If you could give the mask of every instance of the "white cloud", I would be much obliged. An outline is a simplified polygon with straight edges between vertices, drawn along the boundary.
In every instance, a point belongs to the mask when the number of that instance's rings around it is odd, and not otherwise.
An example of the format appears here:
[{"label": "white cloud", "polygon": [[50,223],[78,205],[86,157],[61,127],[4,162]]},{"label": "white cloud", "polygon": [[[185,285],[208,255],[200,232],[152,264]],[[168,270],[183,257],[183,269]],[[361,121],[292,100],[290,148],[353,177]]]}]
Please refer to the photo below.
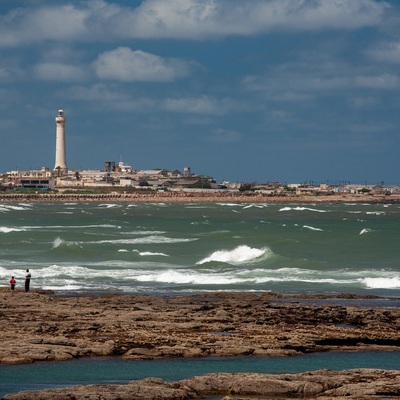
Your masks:
[{"label": "white cloud", "polygon": [[96,108],[100,109],[113,110],[120,112],[130,112],[134,111],[139,112],[147,112],[154,109],[159,105],[158,101],[150,98],[134,96],[131,92],[127,93],[120,85],[107,83],[98,83],[90,86],[73,86],[59,92],[59,97],[80,101],[94,102]]},{"label": "white cloud", "polygon": [[394,42],[390,43],[384,44],[368,52],[372,57],[380,61],[382,61],[394,63],[400,63],[400,42]]},{"label": "white cloud", "polygon": [[212,133],[209,139],[214,142],[227,144],[230,143],[234,143],[239,142],[242,138],[242,134],[236,131],[223,129],[219,128],[212,131]]},{"label": "white cloud", "polygon": [[[347,93],[351,90],[369,89],[374,90],[392,90],[400,87],[400,74],[382,71],[381,65],[368,64],[366,65],[346,63],[333,59],[318,64],[314,59],[292,62],[270,67],[263,75],[248,75],[241,80],[245,90],[260,93],[268,100],[287,102],[300,102],[315,101],[318,96],[326,94],[333,95]],[[355,97],[355,91],[350,96]]]},{"label": "white cloud", "polygon": [[21,75],[20,71],[16,71],[14,68],[6,67],[1,67],[0,65],[0,82],[9,82],[15,78],[19,75],[20,76]]},{"label": "white cloud", "polygon": [[63,90],[63,95],[70,99],[74,100],[85,101],[94,101],[98,103],[103,102],[118,101],[122,101],[129,100],[129,96],[117,88],[102,83],[98,83],[88,87],[84,86],[74,86]]},{"label": "white cloud", "polygon": [[87,16],[87,11],[75,7],[71,5],[59,5],[36,8],[17,8],[4,16],[0,16],[0,46],[8,47],[23,45],[44,40],[56,40],[63,41],[81,38],[86,32],[84,23]]},{"label": "white cloud", "polygon": [[86,72],[82,68],[77,66],[59,63],[43,63],[39,64],[34,67],[34,72],[37,78],[42,80],[55,81],[69,81],[67,82],[76,81],[80,81],[86,79]]},{"label": "white cloud", "polygon": [[396,89],[400,87],[400,80],[399,76],[394,75],[390,74],[381,74],[383,75],[360,76],[355,78],[355,82],[357,86],[368,88],[379,89]]},{"label": "white cloud", "polygon": [[243,109],[242,105],[233,100],[228,98],[218,99],[206,96],[202,96],[200,97],[194,97],[174,99],[170,98],[163,101],[163,108],[168,111],[194,114],[217,115],[224,115],[235,110]]},{"label": "white cloud", "polygon": [[241,35],[251,35],[274,31],[306,31],[324,29],[353,29],[378,24],[388,3],[369,0],[315,0],[311,1],[303,0],[254,0],[250,2],[239,0],[146,0],[138,8],[129,12],[120,20],[119,31],[133,37],[159,37],[200,39],[218,36]]},{"label": "white cloud", "polygon": [[162,38],[199,39],[239,35],[254,35],[274,31],[308,31],[332,29],[355,29],[379,24],[385,11],[389,6],[386,1],[364,0],[254,0],[250,1],[234,0],[145,0],[137,7],[125,7],[102,0],[93,0],[70,5],[43,6],[39,8],[18,8],[0,17],[0,46],[19,46],[45,40],[64,41],[97,41],[121,38]]},{"label": "white cloud", "polygon": [[374,97],[368,97],[362,96],[364,97],[354,97],[347,99],[346,103],[350,106],[357,109],[370,109],[376,107],[379,103],[380,102],[378,98]]},{"label": "white cloud", "polygon": [[129,48],[125,47],[119,47],[117,49],[100,54],[93,64],[98,77],[102,79],[108,79],[128,82],[139,81],[146,81],[165,82],[172,81],[184,77],[189,74],[190,68],[190,63],[176,58],[165,58],[139,50],[133,51]]}]

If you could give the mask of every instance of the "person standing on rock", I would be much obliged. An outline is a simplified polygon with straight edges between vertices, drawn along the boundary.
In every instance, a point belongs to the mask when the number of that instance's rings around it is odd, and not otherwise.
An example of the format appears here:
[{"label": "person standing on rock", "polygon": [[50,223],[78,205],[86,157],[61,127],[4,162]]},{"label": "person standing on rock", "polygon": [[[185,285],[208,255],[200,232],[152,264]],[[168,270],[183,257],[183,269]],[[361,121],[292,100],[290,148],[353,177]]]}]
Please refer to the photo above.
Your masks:
[{"label": "person standing on rock", "polygon": [[31,272],[30,274],[29,269],[26,270],[25,281],[25,292],[27,292],[30,290],[30,286]]},{"label": "person standing on rock", "polygon": [[13,275],[10,280],[10,284],[11,290],[14,290],[15,289],[16,281]]}]

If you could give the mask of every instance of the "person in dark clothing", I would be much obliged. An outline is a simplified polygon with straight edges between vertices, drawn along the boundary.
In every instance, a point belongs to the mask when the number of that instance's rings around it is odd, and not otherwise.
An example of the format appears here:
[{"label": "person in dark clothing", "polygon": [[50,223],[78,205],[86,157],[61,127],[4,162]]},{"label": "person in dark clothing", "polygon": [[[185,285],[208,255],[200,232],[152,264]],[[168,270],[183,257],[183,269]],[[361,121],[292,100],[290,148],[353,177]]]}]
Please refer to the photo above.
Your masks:
[{"label": "person in dark clothing", "polygon": [[10,280],[11,291],[12,290],[14,290],[15,289],[16,281],[13,275]]},{"label": "person in dark clothing", "polygon": [[27,292],[30,290],[30,286],[31,272],[30,274],[29,269],[26,270],[25,283],[25,292]]}]

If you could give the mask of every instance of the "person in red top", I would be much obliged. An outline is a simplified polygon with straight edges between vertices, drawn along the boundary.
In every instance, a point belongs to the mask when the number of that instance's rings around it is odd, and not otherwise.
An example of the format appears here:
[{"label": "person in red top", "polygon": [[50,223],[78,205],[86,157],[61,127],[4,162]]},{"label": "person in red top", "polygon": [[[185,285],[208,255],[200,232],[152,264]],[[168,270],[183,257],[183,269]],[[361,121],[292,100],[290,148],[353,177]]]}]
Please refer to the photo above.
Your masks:
[{"label": "person in red top", "polygon": [[10,280],[11,290],[14,290],[15,288],[16,281],[13,275]]}]

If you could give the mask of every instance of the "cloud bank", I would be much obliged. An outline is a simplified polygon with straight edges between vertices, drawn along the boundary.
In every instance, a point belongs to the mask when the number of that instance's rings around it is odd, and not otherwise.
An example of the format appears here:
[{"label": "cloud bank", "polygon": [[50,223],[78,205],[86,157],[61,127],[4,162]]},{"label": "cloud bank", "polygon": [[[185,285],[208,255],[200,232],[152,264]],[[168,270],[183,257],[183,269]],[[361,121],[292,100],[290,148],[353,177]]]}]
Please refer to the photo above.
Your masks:
[{"label": "cloud bank", "polygon": [[302,32],[331,29],[355,29],[377,25],[390,5],[384,1],[378,2],[371,0],[254,0],[250,2],[239,0],[146,0],[136,7],[127,7],[111,3],[104,0],[91,0],[77,4],[57,5],[53,2],[39,8],[18,8],[0,16],[0,47],[15,47],[43,41],[94,41],[114,39],[156,38],[189,39],[197,40],[240,35],[244,36],[257,35],[274,31]]}]

